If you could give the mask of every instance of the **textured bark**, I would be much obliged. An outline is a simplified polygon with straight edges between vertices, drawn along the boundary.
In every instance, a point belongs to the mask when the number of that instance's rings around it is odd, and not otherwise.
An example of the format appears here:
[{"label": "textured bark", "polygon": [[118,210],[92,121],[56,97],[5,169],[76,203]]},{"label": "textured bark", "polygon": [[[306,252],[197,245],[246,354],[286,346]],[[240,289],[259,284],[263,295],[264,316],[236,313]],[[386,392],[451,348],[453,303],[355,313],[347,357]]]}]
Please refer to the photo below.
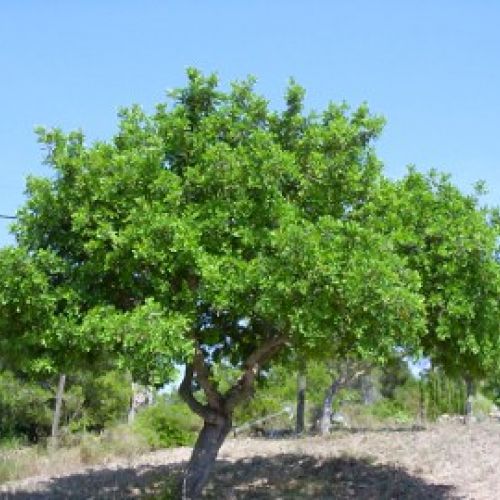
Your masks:
[{"label": "textured bark", "polygon": [[297,403],[296,426],[296,433],[299,434],[304,432],[305,426],[305,400],[306,386],[307,382],[305,368],[303,365],[299,370],[297,378]]},{"label": "textured bark", "polygon": [[321,435],[326,435],[330,433],[331,428],[332,406],[335,395],[337,394],[339,390],[352,384],[361,376],[365,374],[366,368],[355,371],[353,371],[353,368],[347,361],[342,368],[339,375],[333,379],[332,383],[325,392],[325,395],[322,406],[321,413],[319,420],[319,431]]},{"label": "textured bark", "polygon": [[343,380],[337,379],[330,385],[325,393],[325,395],[322,406],[322,410],[319,425],[320,435],[326,435],[330,433],[331,427],[332,408],[333,400],[339,389],[342,384]]},{"label": "textured bark", "polygon": [[62,407],[63,398],[66,379],[66,374],[60,374],[59,379],[56,395],[55,407],[53,415],[52,425],[51,432],[51,445],[56,447],[57,445]]},{"label": "textured bark", "polygon": [[134,382],[132,382],[131,387],[132,395],[131,393],[130,404],[128,413],[128,417],[127,419],[129,424],[133,423],[137,412],[136,401],[137,384]]},{"label": "textured bark", "polygon": [[194,447],[182,484],[182,500],[196,500],[200,498],[203,489],[214,467],[218,453],[224,441],[232,426],[231,417],[221,417],[216,424],[205,422]]},{"label": "textured bark", "polygon": [[473,383],[470,378],[466,378],[465,382],[466,384],[466,393],[467,399],[466,397],[465,412],[465,418],[464,420],[466,424],[471,424],[473,416],[472,411],[472,406],[474,391]]},{"label": "textured bark", "polygon": [[[210,367],[205,361],[202,349],[196,345],[192,363],[186,364],[185,374],[178,392],[191,409],[205,421],[194,447],[181,487],[183,500],[192,500],[200,498],[203,489],[213,469],[219,450],[232,427],[232,416],[235,406],[251,396],[254,381],[261,366],[271,358],[285,343],[285,337],[271,337],[252,353],[243,365],[243,374],[231,389],[222,395],[212,379]],[[205,394],[208,403],[204,404],[197,400],[193,393],[195,379]]]}]

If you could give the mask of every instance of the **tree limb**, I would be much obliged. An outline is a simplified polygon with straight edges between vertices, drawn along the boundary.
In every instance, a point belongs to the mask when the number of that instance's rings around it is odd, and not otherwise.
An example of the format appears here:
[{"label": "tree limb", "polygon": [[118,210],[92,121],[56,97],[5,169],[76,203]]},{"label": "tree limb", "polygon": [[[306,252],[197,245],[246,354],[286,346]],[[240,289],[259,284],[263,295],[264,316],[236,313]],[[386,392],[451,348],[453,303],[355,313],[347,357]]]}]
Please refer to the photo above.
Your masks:
[{"label": "tree limb", "polygon": [[199,383],[205,393],[208,402],[208,406],[215,410],[221,410],[223,403],[222,395],[218,391],[215,385],[210,379],[210,371],[205,363],[203,353],[198,345],[196,345],[195,352],[192,365],[195,373],[196,373],[196,379]]},{"label": "tree limb", "polygon": [[287,341],[287,336],[272,337],[266,341],[253,352],[250,355],[244,363],[244,372],[236,383],[226,394],[224,408],[227,413],[231,413],[237,405],[251,394],[253,387],[253,383],[259,371],[260,367],[264,364],[280,350]]},{"label": "tree limb", "polygon": [[220,418],[219,415],[208,406],[201,403],[194,397],[192,390],[193,372],[193,365],[187,362],[185,369],[185,375],[179,387],[179,394],[184,401],[185,401],[191,410],[202,418],[207,422],[212,423],[218,423]]}]

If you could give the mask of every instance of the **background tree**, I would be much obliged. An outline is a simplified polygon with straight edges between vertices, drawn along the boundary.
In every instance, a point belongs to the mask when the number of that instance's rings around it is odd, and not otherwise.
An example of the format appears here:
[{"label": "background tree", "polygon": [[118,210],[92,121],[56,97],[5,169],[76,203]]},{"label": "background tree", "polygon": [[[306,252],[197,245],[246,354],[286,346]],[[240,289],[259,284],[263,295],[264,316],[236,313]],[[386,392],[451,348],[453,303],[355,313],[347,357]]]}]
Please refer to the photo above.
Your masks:
[{"label": "background tree", "polygon": [[[478,183],[476,195],[464,195],[450,181],[449,176],[432,171],[427,175],[419,173],[411,168],[406,177],[397,183],[384,182],[379,201],[380,228],[390,232],[399,254],[406,257],[408,267],[418,272],[422,282],[422,294],[425,299],[427,333],[422,339],[423,353],[432,360],[433,365],[442,369],[452,377],[462,376],[467,384],[469,414],[471,409],[471,400],[474,383],[486,377],[496,369],[500,355],[500,283],[498,210],[480,206],[478,196],[484,188]],[[368,217],[373,217],[374,209],[366,206]]]},{"label": "background tree", "polygon": [[[0,250],[0,365],[3,370],[9,370],[4,376],[15,376],[16,383],[25,389],[23,393],[36,395],[39,400],[45,393],[46,401],[52,403],[53,413],[51,434],[55,445],[61,419],[68,420],[64,397],[66,379],[70,379],[70,388],[74,390],[76,376],[92,369],[94,387],[102,380],[112,381],[105,375],[116,361],[113,357],[109,358],[104,344],[97,339],[88,338],[81,342],[78,335],[78,310],[74,301],[75,293],[60,281],[61,270],[60,261],[48,252],[42,251],[27,254],[26,249],[7,247]],[[40,417],[39,431],[27,433],[30,440],[46,436],[45,420]],[[101,409],[102,401],[92,403],[82,396],[81,406],[89,411],[92,406],[102,412],[111,413]],[[110,405],[114,406],[116,402],[112,389],[117,388],[108,384]],[[78,385],[92,391],[92,382]],[[39,412],[47,413],[47,404],[43,404]],[[97,417],[90,420],[97,426]],[[18,409],[17,413],[22,414],[22,409]],[[115,417],[108,415],[111,420]]]}]

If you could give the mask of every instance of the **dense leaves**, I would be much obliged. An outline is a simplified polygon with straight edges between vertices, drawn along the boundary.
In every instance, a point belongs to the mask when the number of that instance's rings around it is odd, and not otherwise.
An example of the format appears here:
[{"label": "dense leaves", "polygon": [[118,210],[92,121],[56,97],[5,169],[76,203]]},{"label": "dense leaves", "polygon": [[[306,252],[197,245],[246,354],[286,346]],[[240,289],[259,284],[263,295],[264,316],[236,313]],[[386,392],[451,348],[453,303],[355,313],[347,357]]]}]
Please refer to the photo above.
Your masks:
[{"label": "dense leaves", "polygon": [[[445,177],[411,172],[397,184],[384,179],[372,146],[384,123],[363,105],[351,112],[347,106],[330,104],[323,113],[303,113],[304,90],[292,81],[286,91],[284,111],[271,111],[266,100],[254,92],[252,79],[235,83],[226,92],[219,90],[216,76],[206,77],[190,68],[186,88],[176,90],[149,116],[136,106],[120,111],[117,134],[107,142],[86,143],[83,132],[64,133],[57,129],[39,129],[39,140],[46,150],[46,163],[54,170],[51,179],[29,178],[26,205],[20,210],[15,231],[20,248],[3,253],[0,271],[7,281],[0,285],[2,319],[0,339],[19,339],[37,353],[34,357],[61,367],[60,353],[105,353],[133,371],[134,377],[160,384],[172,375],[176,363],[187,364],[181,393],[191,408],[206,420],[187,473],[188,496],[198,497],[219,446],[230,428],[234,408],[249,396],[258,371],[279,354],[324,358],[332,354],[383,360],[397,347],[416,353],[422,351],[449,371],[463,370],[469,378],[481,376],[499,360],[499,311],[498,216],[479,207],[476,198],[462,195]],[[241,375],[225,393],[213,379],[213,366],[238,368]],[[17,358],[11,345],[7,345],[8,358]],[[193,396],[198,387],[203,389],[204,399]],[[18,266],[25,271],[18,280],[14,269]]]},{"label": "dense leaves", "polygon": [[218,91],[215,77],[205,78],[191,69],[187,88],[172,93],[173,106],[160,105],[151,117],[136,106],[121,112],[118,132],[111,142],[86,145],[82,133],[63,134],[60,130],[39,130],[39,135],[55,173],[53,179],[29,179],[28,199],[16,231],[20,244],[35,252],[44,251],[62,262],[56,279],[76,292],[84,332],[95,339],[103,323],[134,323],[146,317],[139,310],[154,303],[164,312],[163,328],[144,323],[140,345],[120,338],[119,351],[143,350],[140,363],[147,372],[170,356],[180,362],[189,355],[189,340],[199,342],[215,357],[225,355],[237,363],[269,336],[284,332],[290,344],[313,352],[334,341],[361,350],[389,349],[396,343],[414,341],[423,327],[418,275],[407,269],[390,242],[366,224],[360,224],[353,215],[366,203],[380,179],[380,166],[369,144],[381,130],[382,120],[369,114],[365,106],[350,114],[346,106],[330,105],[322,115],[302,115],[302,89],[292,82],[286,94],[286,109],[281,113],[269,112],[266,101],[253,92],[251,80],[235,84],[227,94]]},{"label": "dense leaves", "polygon": [[500,299],[499,227],[496,221],[496,211],[480,207],[476,196],[462,194],[450,181],[448,177],[435,172],[425,175],[410,169],[407,176],[397,183],[385,183],[379,199],[369,207],[365,207],[367,217],[373,220],[373,213],[378,214],[380,229],[390,235],[397,253],[405,258],[408,267],[418,272],[422,284],[421,293],[425,300],[426,333],[421,340],[424,353],[431,358],[434,364],[442,367],[451,374],[460,374],[470,378],[480,378],[497,366],[500,358]]}]

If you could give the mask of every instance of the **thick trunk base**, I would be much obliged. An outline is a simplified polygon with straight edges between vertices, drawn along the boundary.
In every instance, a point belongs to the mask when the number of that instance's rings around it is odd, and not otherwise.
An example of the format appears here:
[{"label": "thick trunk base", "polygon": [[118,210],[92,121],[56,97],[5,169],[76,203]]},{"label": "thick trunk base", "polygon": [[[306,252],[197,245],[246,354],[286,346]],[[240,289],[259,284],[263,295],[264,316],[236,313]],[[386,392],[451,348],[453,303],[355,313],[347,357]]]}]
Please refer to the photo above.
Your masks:
[{"label": "thick trunk base", "polygon": [[181,487],[182,493],[181,500],[197,500],[200,498],[203,488],[206,484],[215,464],[218,453],[232,426],[231,419],[221,417],[220,421],[216,424],[205,422],[196,442]]}]

